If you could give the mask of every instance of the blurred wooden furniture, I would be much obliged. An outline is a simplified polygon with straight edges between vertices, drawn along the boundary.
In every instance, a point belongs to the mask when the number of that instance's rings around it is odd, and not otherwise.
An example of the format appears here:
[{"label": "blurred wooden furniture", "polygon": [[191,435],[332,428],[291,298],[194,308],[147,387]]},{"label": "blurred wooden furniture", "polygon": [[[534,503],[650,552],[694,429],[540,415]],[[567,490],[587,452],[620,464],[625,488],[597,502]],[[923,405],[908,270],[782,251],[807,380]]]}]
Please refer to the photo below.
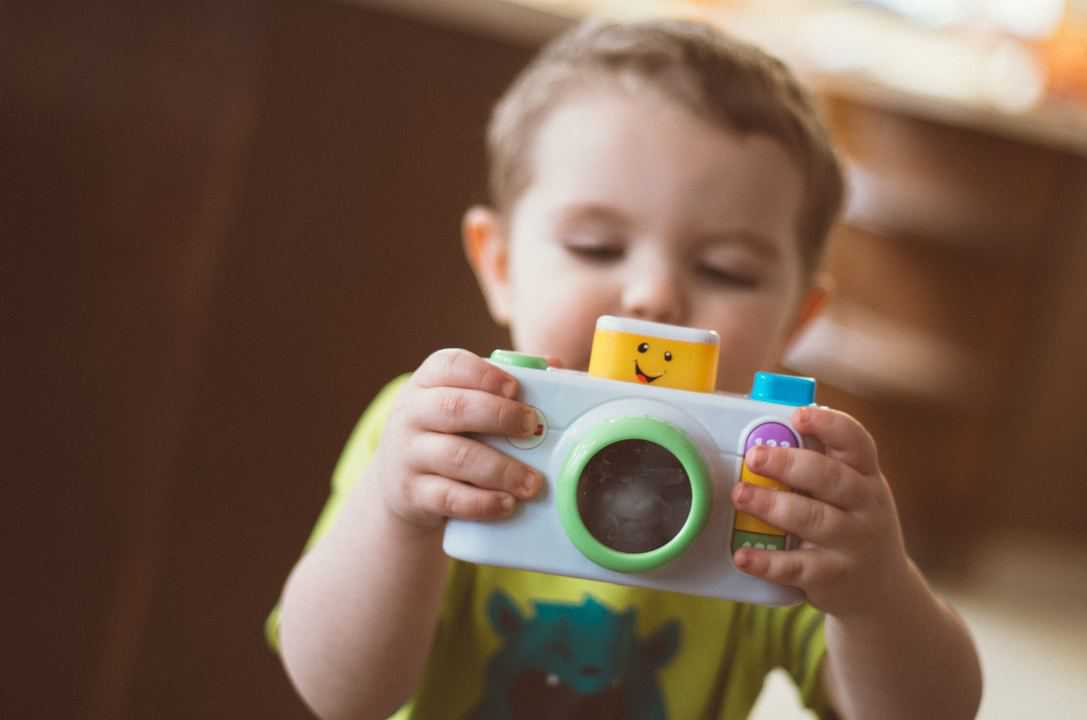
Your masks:
[{"label": "blurred wooden furniture", "polygon": [[879,439],[884,462],[895,488],[912,550],[932,571],[967,572],[975,545],[996,534],[1057,536],[1070,541],[1087,541],[1081,510],[1087,503],[1087,463],[1077,449],[1087,414],[1087,346],[1082,331],[1087,315],[1087,157],[1079,151],[1015,140],[988,131],[956,126],[829,97],[829,120],[850,167],[854,195],[828,261],[840,288],[830,318],[871,341],[838,344],[837,356],[822,357],[821,377],[856,391],[840,400],[868,422]]}]

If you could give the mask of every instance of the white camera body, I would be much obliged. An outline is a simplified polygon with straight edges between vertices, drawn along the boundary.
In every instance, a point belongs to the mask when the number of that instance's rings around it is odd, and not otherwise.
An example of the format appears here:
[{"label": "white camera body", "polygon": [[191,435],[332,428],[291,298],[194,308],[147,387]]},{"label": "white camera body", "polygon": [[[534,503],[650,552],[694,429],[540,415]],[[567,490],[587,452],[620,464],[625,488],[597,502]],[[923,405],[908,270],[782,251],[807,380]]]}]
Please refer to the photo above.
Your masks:
[{"label": "white camera body", "polygon": [[[730,500],[731,488],[742,478],[744,450],[753,443],[802,447],[803,440],[788,421],[798,405],[811,403],[814,380],[759,372],[752,394],[768,399],[658,387],[597,377],[581,372],[547,367],[543,359],[497,350],[491,359],[520,382],[520,400],[538,410],[538,433],[530,438],[477,436],[480,440],[539,470],[546,484],[537,498],[521,503],[513,515],[505,520],[478,522],[450,520],[444,534],[444,550],[449,556],[476,563],[778,606],[798,603],[805,598],[799,590],[761,580],[737,570],[731,557],[742,533],[735,533],[736,513]],[[784,402],[775,401],[775,387],[798,382],[810,383],[810,395],[786,387]],[[652,456],[655,465],[632,473],[633,462]],[[782,543],[766,549],[786,548],[782,532]]]}]

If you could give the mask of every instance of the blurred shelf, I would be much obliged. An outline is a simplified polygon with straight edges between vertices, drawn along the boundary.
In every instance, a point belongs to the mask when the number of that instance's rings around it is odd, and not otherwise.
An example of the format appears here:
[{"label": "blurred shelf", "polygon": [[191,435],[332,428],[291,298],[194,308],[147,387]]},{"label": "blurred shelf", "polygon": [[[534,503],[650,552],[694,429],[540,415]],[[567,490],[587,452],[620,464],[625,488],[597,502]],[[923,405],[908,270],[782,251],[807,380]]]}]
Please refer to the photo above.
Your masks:
[{"label": "blurred shelf", "polygon": [[[1017,61],[1006,45],[998,47],[956,42],[948,37],[908,27],[869,10],[844,9],[816,11],[786,10],[799,4],[774,2],[772,9],[757,11],[728,10],[713,4],[671,0],[619,2],[612,0],[459,0],[455,2],[431,2],[427,0],[341,0],[502,36],[524,43],[540,43],[589,14],[635,18],[654,16],[697,16],[728,29],[732,33],[764,47],[786,60],[819,93],[940,122],[1052,147],[1087,156],[1087,106],[1048,100],[1011,112],[1006,106],[1024,102],[1014,91],[1009,94],[993,83],[988,69],[977,66],[989,60],[1002,67]],[[868,49],[853,49],[853,55],[871,52],[873,35],[887,35],[885,53],[908,47],[910,41],[934,57],[928,61],[929,74],[920,79],[878,68],[827,69],[836,64],[857,64],[856,56],[843,61],[828,59],[826,48],[840,47],[847,31],[864,38]],[[897,58],[883,66],[916,67],[918,58],[912,55],[909,64]],[[978,55],[992,49],[992,59]],[[956,74],[952,61],[958,61],[961,72]]]},{"label": "blurred shelf", "polygon": [[685,13],[702,17],[776,54],[794,68],[817,93],[951,125],[1087,155],[1087,105],[1045,96],[1047,74],[1032,50],[1013,38],[979,32],[929,30],[874,9],[830,3],[779,2],[780,11],[730,9],[693,2]]},{"label": "blurred shelf", "polygon": [[970,371],[978,361],[967,350],[932,334],[896,323],[864,307],[838,301],[830,313],[815,320],[793,345],[784,360],[785,366],[800,373],[813,376],[856,396],[879,396],[918,400],[942,406],[968,408],[988,391],[983,376]]},{"label": "blurred shelf", "polygon": [[339,0],[345,3],[372,7],[413,17],[444,23],[467,30],[499,35],[521,43],[540,44],[578,20],[578,14],[558,12],[554,3],[512,2],[505,0],[382,0]]},{"label": "blurred shelf", "polygon": [[1036,108],[1020,113],[1009,113],[906,92],[856,76],[825,74],[810,74],[809,78],[813,87],[819,93],[903,113],[953,126],[973,129],[1008,138],[1068,151],[1087,156],[1087,108],[1055,101],[1046,101]]}]

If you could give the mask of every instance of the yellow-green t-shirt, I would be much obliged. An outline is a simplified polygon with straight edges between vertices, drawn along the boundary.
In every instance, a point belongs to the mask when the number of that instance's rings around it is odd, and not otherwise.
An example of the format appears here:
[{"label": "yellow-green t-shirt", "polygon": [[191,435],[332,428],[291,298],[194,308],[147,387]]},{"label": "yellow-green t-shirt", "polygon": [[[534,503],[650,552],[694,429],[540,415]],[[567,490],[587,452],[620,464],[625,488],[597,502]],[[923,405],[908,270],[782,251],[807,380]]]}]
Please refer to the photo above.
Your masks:
[{"label": "yellow-green t-shirt", "polygon": [[[394,720],[560,718],[626,718],[642,720],[701,718],[737,720],[748,717],[770,669],[783,667],[797,684],[802,702],[822,717],[831,717],[820,680],[819,666],[825,651],[822,614],[809,605],[775,608],[453,561],[441,618],[421,684],[413,700],[396,714]],[[325,531],[354,480],[360,477],[377,448],[393,399],[406,378],[402,377],[385,386],[357,425],[333,474],[333,492],[306,547]],[[279,612],[273,612],[267,627],[270,641],[276,645]]]}]

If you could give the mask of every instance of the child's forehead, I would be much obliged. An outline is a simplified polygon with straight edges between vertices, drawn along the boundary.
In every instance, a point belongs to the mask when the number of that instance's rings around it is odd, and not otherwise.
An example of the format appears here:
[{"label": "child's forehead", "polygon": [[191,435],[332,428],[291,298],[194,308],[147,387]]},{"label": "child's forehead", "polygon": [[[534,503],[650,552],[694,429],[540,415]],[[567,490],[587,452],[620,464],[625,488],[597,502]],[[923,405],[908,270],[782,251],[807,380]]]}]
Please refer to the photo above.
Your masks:
[{"label": "child's forehead", "polygon": [[566,95],[564,100],[542,118],[531,141],[530,161],[533,177],[555,172],[564,175],[563,182],[574,190],[608,181],[610,177],[619,182],[632,172],[638,173],[640,181],[648,183],[679,179],[690,186],[686,192],[703,192],[714,196],[732,185],[749,188],[763,177],[781,192],[789,189],[780,185],[789,176],[799,184],[801,172],[792,155],[775,139],[760,133],[743,133],[711,123],[660,93],[629,93],[606,87],[595,93],[577,92]]},{"label": "child's forehead", "polygon": [[730,233],[763,236],[792,235],[802,199],[803,181],[790,156],[777,142],[761,136],[743,136],[706,126],[702,121],[620,99],[588,98],[557,111],[538,131],[525,193],[548,202],[557,218],[612,225],[649,219],[708,236]]}]

